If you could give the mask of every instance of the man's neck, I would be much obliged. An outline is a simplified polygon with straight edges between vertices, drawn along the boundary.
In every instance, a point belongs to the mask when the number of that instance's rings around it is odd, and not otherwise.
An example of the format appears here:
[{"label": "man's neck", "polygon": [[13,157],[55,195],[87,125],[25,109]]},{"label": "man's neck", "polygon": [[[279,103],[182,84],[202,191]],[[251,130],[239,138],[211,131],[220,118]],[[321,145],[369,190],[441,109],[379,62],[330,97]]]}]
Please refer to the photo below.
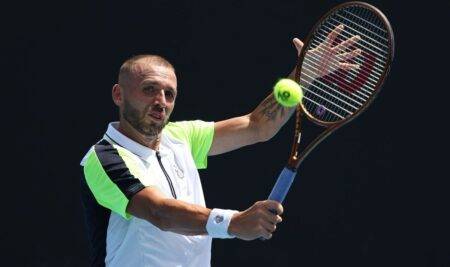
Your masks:
[{"label": "man's neck", "polygon": [[154,150],[159,150],[159,148],[161,133],[157,136],[153,137],[149,137],[144,135],[140,133],[129,124],[126,120],[122,119],[121,119],[119,123],[118,130],[120,132],[124,135],[136,142],[144,146]]}]

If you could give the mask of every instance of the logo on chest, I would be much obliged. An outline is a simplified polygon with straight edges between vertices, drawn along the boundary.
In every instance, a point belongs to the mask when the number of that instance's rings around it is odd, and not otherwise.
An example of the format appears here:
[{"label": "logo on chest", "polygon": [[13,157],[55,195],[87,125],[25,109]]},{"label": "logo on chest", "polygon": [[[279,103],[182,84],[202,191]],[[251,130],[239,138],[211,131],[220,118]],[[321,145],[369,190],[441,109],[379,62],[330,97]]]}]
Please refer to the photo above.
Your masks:
[{"label": "logo on chest", "polygon": [[177,176],[178,178],[183,179],[184,177],[184,173],[183,171],[177,164],[173,163],[172,166],[174,172]]}]

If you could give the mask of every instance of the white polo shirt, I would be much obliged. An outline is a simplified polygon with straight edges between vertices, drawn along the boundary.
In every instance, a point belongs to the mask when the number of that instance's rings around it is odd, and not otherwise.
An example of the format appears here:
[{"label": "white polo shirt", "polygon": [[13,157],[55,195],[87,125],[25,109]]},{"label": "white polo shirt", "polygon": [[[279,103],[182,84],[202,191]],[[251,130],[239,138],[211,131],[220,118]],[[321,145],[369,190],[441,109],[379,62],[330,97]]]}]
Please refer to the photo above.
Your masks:
[{"label": "white polo shirt", "polygon": [[205,202],[202,187],[197,169],[206,167],[207,154],[211,145],[214,131],[214,126],[213,122],[193,121],[170,123],[163,130],[160,146],[160,163],[154,150],[143,146],[117,131],[118,123],[110,123],[102,141],[93,146],[83,159],[81,164],[84,168],[85,180],[97,203],[106,208],[109,213],[106,234],[106,255],[105,260],[106,266],[190,266],[194,267],[210,266],[211,252],[211,237],[206,235],[196,236],[186,236],[166,231],[162,231],[149,222],[132,216],[126,212],[127,204],[133,195],[148,186],[155,186],[169,198],[175,198],[189,203],[205,206]]}]

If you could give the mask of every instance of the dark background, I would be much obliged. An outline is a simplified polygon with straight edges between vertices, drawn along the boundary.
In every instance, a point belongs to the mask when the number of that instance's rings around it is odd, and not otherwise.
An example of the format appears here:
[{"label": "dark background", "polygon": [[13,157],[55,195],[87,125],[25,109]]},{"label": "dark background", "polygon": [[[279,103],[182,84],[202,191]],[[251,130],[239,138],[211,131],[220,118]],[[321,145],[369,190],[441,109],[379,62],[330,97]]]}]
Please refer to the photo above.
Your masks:
[{"label": "dark background", "polygon": [[[3,65],[2,100],[3,150],[2,204],[3,210],[0,237],[2,266],[84,266],[87,262],[87,249],[79,194],[80,160],[89,147],[101,137],[109,121],[118,119],[110,94],[120,65],[127,57],[141,53],[156,53],[168,58],[177,68],[179,96],[172,120],[194,119],[220,120],[250,112],[269,93],[274,82],[289,73],[295,62],[296,51],[291,42],[292,37],[304,39],[309,30],[322,14],[341,1],[297,1],[94,1],[20,1],[3,9]],[[369,1],[384,11],[391,21],[396,36],[396,53],[391,72],[379,97],[367,112],[323,142],[305,161],[285,204],[284,221],[271,241],[214,240],[212,266],[450,266],[448,175],[445,171],[447,162],[446,119],[447,69],[450,3],[446,1],[406,2],[407,1]],[[210,158],[208,169],[201,172],[208,207],[245,209],[255,201],[266,198],[287,157],[291,143],[293,122],[291,121],[272,140],[223,155]]]}]

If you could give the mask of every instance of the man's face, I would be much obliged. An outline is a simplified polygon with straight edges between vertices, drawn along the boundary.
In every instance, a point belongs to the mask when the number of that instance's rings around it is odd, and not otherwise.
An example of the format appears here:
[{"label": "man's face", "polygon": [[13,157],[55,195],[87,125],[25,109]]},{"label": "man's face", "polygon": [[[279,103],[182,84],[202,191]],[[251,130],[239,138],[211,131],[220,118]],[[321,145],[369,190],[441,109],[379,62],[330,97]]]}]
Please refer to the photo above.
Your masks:
[{"label": "man's face", "polygon": [[146,64],[144,61],[135,66],[133,73],[127,80],[123,89],[123,102],[121,106],[122,117],[136,130],[147,137],[152,138],[156,137],[162,130],[167,123],[174,106],[177,93],[177,80],[174,72],[171,68]]}]

